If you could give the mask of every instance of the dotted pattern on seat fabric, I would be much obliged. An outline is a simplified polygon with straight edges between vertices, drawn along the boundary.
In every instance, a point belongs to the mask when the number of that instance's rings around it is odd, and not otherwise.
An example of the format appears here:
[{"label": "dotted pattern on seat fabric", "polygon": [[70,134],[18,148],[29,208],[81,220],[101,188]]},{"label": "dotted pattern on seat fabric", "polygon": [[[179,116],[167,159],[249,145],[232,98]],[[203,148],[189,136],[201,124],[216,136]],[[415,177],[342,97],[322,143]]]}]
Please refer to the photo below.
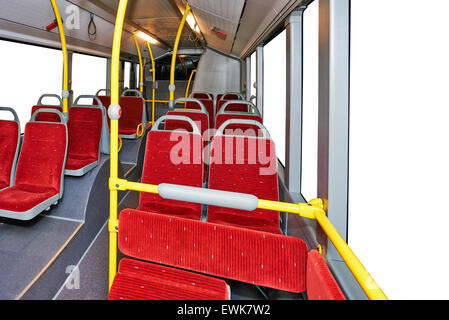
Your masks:
[{"label": "dotted pattern on seat fabric", "polygon": [[103,113],[99,108],[77,107],[73,107],[69,109],[69,117],[68,128],[69,140],[66,169],[71,170],[78,170],[98,160],[102,129]]},{"label": "dotted pattern on seat fabric", "polygon": [[[200,135],[177,131],[170,132],[166,131],[152,131],[148,134],[142,178],[142,183],[153,184],[167,183],[198,187],[202,187],[203,178],[202,143],[202,139]],[[139,209],[141,210],[181,216],[193,219],[200,219],[201,215],[201,204],[172,200],[163,199],[157,194],[145,193],[141,193]]]},{"label": "dotted pattern on seat fabric", "polygon": [[119,214],[119,228],[118,245],[121,252],[131,257],[144,260],[181,268],[210,275],[292,292],[305,292],[305,284],[307,252],[307,245],[300,239],[276,234],[182,218],[129,209],[125,209]]},{"label": "dotted pattern on seat fabric", "polygon": [[306,283],[307,283],[307,295],[309,300],[346,300],[344,295],[333,276],[321,254],[316,250],[311,250],[308,255]]},{"label": "dotted pattern on seat fabric", "polygon": [[206,276],[168,267],[124,258],[120,262],[119,269],[112,286],[109,295],[109,300],[227,300],[229,296],[228,288],[225,281]]},{"label": "dotted pattern on seat fabric", "polygon": [[[58,115],[54,113],[47,113],[41,112],[36,116],[35,121],[53,122],[57,122],[58,123],[61,121]],[[32,107],[31,116],[35,113],[34,112],[40,109],[44,108],[49,109],[53,109],[57,110],[62,113],[63,112],[63,108],[59,106],[40,105],[36,105]]]},{"label": "dotted pattern on seat fabric", "polygon": [[0,120],[0,190],[10,186],[13,165],[18,143],[19,125],[14,121],[4,120]]},{"label": "dotted pattern on seat fabric", "polygon": [[[209,188],[213,189],[251,194],[261,199],[279,201],[278,190],[277,163],[274,142],[266,139],[247,137],[225,136],[218,136],[213,139],[212,144],[209,184]],[[208,206],[208,222],[231,225],[275,233],[281,233],[279,225],[279,212],[261,209],[249,211],[213,206]]]}]

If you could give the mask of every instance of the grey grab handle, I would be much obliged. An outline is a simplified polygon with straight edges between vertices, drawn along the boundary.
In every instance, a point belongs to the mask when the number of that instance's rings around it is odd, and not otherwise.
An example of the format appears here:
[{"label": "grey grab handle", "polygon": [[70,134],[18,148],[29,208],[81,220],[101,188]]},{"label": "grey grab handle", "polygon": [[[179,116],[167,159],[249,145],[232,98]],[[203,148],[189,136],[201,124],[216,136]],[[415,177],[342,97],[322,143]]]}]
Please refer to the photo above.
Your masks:
[{"label": "grey grab handle", "polygon": [[228,92],[226,93],[221,96],[219,101],[224,100],[224,98],[228,95],[236,95],[242,100],[244,100],[244,98],[242,94],[241,93],[233,92]]},{"label": "grey grab handle", "polygon": [[180,98],[175,101],[175,105],[179,102],[192,102],[197,103],[200,107],[202,112],[203,112],[209,115],[209,114],[204,105],[201,101],[195,98]]},{"label": "grey grab handle", "polygon": [[33,114],[30,120],[30,122],[35,122],[36,116],[40,113],[54,113],[58,115],[61,121],[61,123],[66,125],[67,124],[65,116],[59,111],[55,109],[46,108],[43,108],[36,110]]},{"label": "grey grab handle", "polygon": [[[220,114],[234,114],[232,113],[242,114],[242,112],[238,112],[228,111],[224,110],[230,105],[235,104],[245,104],[249,106],[248,109],[252,108],[254,114],[261,117],[261,115],[259,111],[253,103],[245,100],[229,100],[224,104],[220,110],[217,115]],[[250,113],[249,110],[248,113]]]},{"label": "grey grab handle", "polygon": [[204,92],[195,92],[191,93],[189,97],[196,99],[197,99],[199,98],[194,98],[194,94],[204,94],[208,96],[209,97],[208,100],[214,100],[214,99],[210,93]]},{"label": "grey grab handle", "polygon": [[193,129],[193,133],[196,134],[201,135],[200,131],[198,127],[194,121],[190,118],[185,116],[175,115],[167,115],[160,117],[154,124],[151,130],[152,131],[165,131],[163,130],[159,130],[158,128],[162,122],[162,121],[167,120],[172,120],[185,121],[189,123],[192,127]]},{"label": "grey grab handle", "polygon": [[133,92],[138,94],[139,95],[137,96],[142,98],[143,96],[142,92],[138,91],[140,90],[134,89],[125,89],[127,90],[123,91],[121,95],[122,97],[126,95],[125,94],[129,92]]},{"label": "grey grab handle", "polygon": [[257,209],[258,205],[258,198],[253,195],[241,193],[209,189],[196,187],[183,186],[179,185],[162,183],[158,187],[158,192],[161,197],[165,199],[175,200],[210,205],[229,208],[250,211]]},{"label": "grey grab handle", "polygon": [[17,114],[14,109],[13,109],[9,107],[1,107],[0,105],[0,111],[8,111],[12,113],[14,118],[14,121],[20,124],[20,121]]},{"label": "grey grab handle", "polygon": [[95,95],[98,96],[100,92],[105,91],[107,95],[107,93],[111,91],[108,89],[99,89],[96,93]]},{"label": "grey grab handle", "polygon": [[225,128],[229,125],[232,124],[247,124],[256,126],[262,131],[264,135],[263,138],[268,139],[270,139],[270,136],[267,130],[259,121],[248,119],[230,119],[226,121],[216,130],[215,136],[222,136]]},{"label": "grey grab handle", "polygon": [[43,96],[42,94],[38,100],[37,105],[43,105],[42,102],[43,98],[49,97],[56,98],[59,100],[61,108],[62,106],[63,108],[63,101],[61,97],[59,95],[55,94],[43,94]]},{"label": "grey grab handle", "polygon": [[91,95],[81,95],[77,97],[73,105],[74,107],[79,106],[88,106],[97,107],[94,105],[90,104],[84,105],[78,104],[79,100],[84,99],[93,99],[96,101],[97,101],[99,107],[104,108],[104,107],[101,101],[97,96]]}]

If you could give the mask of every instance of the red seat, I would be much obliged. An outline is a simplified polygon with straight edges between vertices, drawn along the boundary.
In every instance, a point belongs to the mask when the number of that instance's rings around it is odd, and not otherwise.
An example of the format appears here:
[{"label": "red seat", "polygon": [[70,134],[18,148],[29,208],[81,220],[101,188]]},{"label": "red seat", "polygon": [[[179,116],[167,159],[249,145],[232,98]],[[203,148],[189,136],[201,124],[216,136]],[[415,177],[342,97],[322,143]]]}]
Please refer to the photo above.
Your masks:
[{"label": "red seat", "polygon": [[69,116],[68,129],[69,139],[68,152],[66,164],[66,174],[79,176],[84,174],[94,166],[99,161],[100,145],[102,132],[103,114],[102,110],[98,107],[80,107],[76,106],[69,109]]},{"label": "red seat", "polygon": [[[30,220],[42,211],[48,208],[52,204],[56,202],[62,197],[63,187],[63,175],[67,146],[67,126],[63,123],[37,122],[30,122],[26,124],[22,147],[18,161],[15,178],[14,187],[0,191],[0,216],[24,220]],[[60,120],[64,116],[59,113]]]},{"label": "red seat", "polygon": [[14,184],[14,173],[18,155],[20,138],[20,124],[17,115],[13,109],[4,107],[0,107],[0,111],[9,111],[13,113],[15,120],[0,120],[0,190],[1,190],[10,186]]},{"label": "red seat", "polygon": [[[202,143],[202,138],[199,132],[195,133],[191,133],[183,131],[159,131],[158,127],[163,120],[176,120],[171,116],[166,116],[158,119],[153,128],[148,135],[144,163],[142,178],[142,183],[152,184],[171,183],[197,187],[202,187],[204,171],[202,157],[203,148]],[[162,199],[158,194],[142,193],[141,192],[139,210],[154,212],[171,215],[176,215],[194,219],[201,219],[201,205],[192,203]]]},{"label": "red seat", "polygon": [[229,299],[229,291],[225,281],[194,273],[159,265],[124,258],[120,260],[119,268],[109,294],[109,300],[225,300]]},{"label": "red seat", "polygon": [[[243,136],[223,135],[218,132],[212,141],[209,180],[209,188],[220,190],[252,194],[261,199],[279,201],[278,190],[277,161],[274,142],[268,137],[263,138]],[[251,229],[276,233],[281,233],[280,227],[279,212],[257,209],[251,212],[222,207],[208,206],[208,221],[216,223],[243,227]]]},{"label": "red seat", "polygon": [[[37,121],[54,122],[58,122],[60,121],[59,116],[53,113],[39,113],[36,118]],[[32,107],[32,110],[31,115],[32,115],[38,110],[44,108],[49,109],[53,109],[57,110],[62,113],[64,109],[60,106],[44,105],[36,105]]]},{"label": "red seat", "polygon": [[[208,126],[209,128],[213,128],[214,126],[214,107],[213,100],[203,99],[197,99],[202,102],[208,113],[209,122]],[[198,106],[198,104],[194,102],[186,102],[186,109],[190,109],[201,110],[200,106]]]},{"label": "red seat", "polygon": [[[243,119],[254,120],[259,122],[263,125],[263,120],[260,116],[252,114],[246,113],[247,114],[239,113],[240,114],[234,113],[226,113],[222,114],[218,114],[216,118],[216,120],[215,129],[218,130],[223,123],[224,123],[228,120],[233,119]],[[256,127],[248,125],[242,124],[241,124],[239,125],[234,126],[230,125],[231,129],[235,129],[239,128],[243,130],[250,128],[254,129]]]},{"label": "red seat", "polygon": [[[227,94],[217,95],[217,100],[215,114],[217,115],[222,106],[228,101],[233,100],[243,100],[241,95],[232,93],[225,93]],[[247,108],[243,108],[242,110],[241,106],[236,108],[239,110],[231,110],[234,111],[247,111]]]},{"label": "red seat", "polygon": [[119,216],[118,246],[121,252],[128,256],[219,277],[292,292],[304,292],[306,288],[305,279],[306,275],[307,245],[300,239],[276,234],[188,219],[129,209],[124,209]]},{"label": "red seat", "polygon": [[309,300],[346,300],[344,295],[333,276],[321,254],[316,250],[311,250],[308,255],[307,268],[307,276],[306,280],[307,286],[307,295]]},{"label": "red seat", "polygon": [[213,100],[213,96],[212,98],[211,94],[204,92],[194,92],[193,94],[192,92],[192,97],[197,99],[212,100]]}]

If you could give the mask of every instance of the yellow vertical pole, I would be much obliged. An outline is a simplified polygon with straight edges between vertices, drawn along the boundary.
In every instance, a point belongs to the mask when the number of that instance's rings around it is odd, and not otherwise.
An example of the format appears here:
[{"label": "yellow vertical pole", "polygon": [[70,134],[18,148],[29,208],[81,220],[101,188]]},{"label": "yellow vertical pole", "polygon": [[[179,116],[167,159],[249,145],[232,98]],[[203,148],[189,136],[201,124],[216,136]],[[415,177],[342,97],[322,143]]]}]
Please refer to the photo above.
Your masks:
[{"label": "yellow vertical pole", "polygon": [[[114,33],[112,53],[111,64],[111,106],[119,106],[119,82],[120,60],[120,55],[122,32],[127,4],[129,0],[121,0],[118,7]],[[110,214],[108,227],[110,235],[109,248],[109,288],[111,287],[117,270],[117,237],[118,229],[117,196],[117,189],[110,184]],[[111,119],[111,137],[110,141],[111,145],[110,166],[110,181],[115,181],[118,177],[118,119]]]},{"label": "yellow vertical pole", "polygon": [[143,93],[143,72],[144,68],[143,68],[141,52],[135,35],[133,35],[133,37],[136,47],[139,59],[140,75],[140,80],[139,78],[140,83],[139,84],[140,92]]},{"label": "yellow vertical pole", "polygon": [[68,114],[68,101],[69,97],[68,88],[68,57],[67,46],[63,24],[56,2],[56,0],[51,0],[51,2],[57,22],[60,36],[61,45],[63,56],[63,92],[62,96],[63,100],[63,110],[64,114]]},{"label": "yellow vertical pole", "polygon": [[[197,71],[196,69],[194,70],[192,70],[191,75],[190,75],[186,91],[185,98],[188,98],[188,95],[191,83],[193,76]],[[184,103],[185,105],[186,108],[186,102]]]},{"label": "yellow vertical pole", "polygon": [[152,90],[152,124],[154,124],[155,120],[155,89],[154,84],[156,80],[155,73],[156,72],[155,67],[154,59],[151,47],[149,43],[150,42],[147,42],[147,46],[150,54],[152,65],[152,70],[151,68],[152,74],[153,87]]},{"label": "yellow vertical pole", "polygon": [[190,7],[188,3],[187,2],[186,8],[179,26],[174,46],[172,56],[171,68],[170,81],[170,85],[169,89],[170,91],[169,108],[174,108],[174,94],[175,94],[174,90],[175,70],[177,54],[179,44],[183,28],[187,17],[190,11]]}]

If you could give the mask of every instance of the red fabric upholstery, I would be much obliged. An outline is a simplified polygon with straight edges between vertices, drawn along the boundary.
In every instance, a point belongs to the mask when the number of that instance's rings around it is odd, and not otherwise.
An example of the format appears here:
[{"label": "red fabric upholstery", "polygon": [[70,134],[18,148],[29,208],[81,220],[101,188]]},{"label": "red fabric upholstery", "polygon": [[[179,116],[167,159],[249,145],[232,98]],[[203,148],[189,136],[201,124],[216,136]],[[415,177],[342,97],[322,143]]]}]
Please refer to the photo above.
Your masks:
[{"label": "red fabric upholstery", "polygon": [[[204,99],[198,99],[202,102],[206,109],[208,113],[209,123],[209,127],[212,128],[213,128],[214,120],[214,105],[212,100]],[[191,102],[186,102],[186,108],[189,109],[196,109],[200,110],[201,109],[199,105],[197,103]]]},{"label": "red fabric upholstery", "polygon": [[158,265],[138,261],[124,258],[120,260],[119,269],[112,286],[109,295],[109,300],[227,300],[229,296],[228,288],[225,281],[194,273]]},{"label": "red fabric upholstery", "polygon": [[67,130],[64,124],[33,122],[26,125],[22,148],[20,154],[16,170],[15,183],[14,187],[0,191],[0,209],[21,212],[26,211],[54,195],[60,193],[61,180],[66,154],[67,139],[66,134]]},{"label": "red fabric upholstery", "polygon": [[[107,110],[111,103],[111,100],[110,96],[97,96],[102,103],[106,110]],[[93,105],[98,105],[97,101],[94,98],[93,101]]]},{"label": "red fabric upholstery", "polygon": [[119,121],[119,134],[127,135],[131,135],[136,134],[138,125],[142,123],[144,99],[140,97],[120,97],[119,103],[122,109],[122,113],[121,117]]},{"label": "red fabric upholstery", "polygon": [[13,167],[14,160],[18,144],[19,126],[15,121],[0,120],[0,190],[10,186],[11,179],[11,175]]},{"label": "red fabric upholstery", "polygon": [[325,261],[321,255],[317,250],[311,250],[308,255],[307,268],[307,294],[309,300],[346,300],[346,299],[335,279],[331,273]]},{"label": "red fabric upholstery", "polygon": [[[196,187],[202,187],[203,177],[202,147],[201,136],[184,132],[152,131],[148,134],[142,178],[142,183],[155,184],[166,183],[170,183]],[[201,204],[190,203],[179,201],[162,199],[158,194],[142,193],[141,192],[139,210],[154,212],[171,215],[177,215],[192,219],[200,219],[201,215]]]},{"label": "red fabric upholstery", "polygon": [[102,112],[99,108],[77,107],[73,107],[69,109],[69,115],[68,130],[69,140],[66,169],[71,170],[78,170],[98,160],[101,137],[103,116]]},{"label": "red fabric upholstery", "polygon": [[[215,125],[215,129],[217,129],[226,121],[232,119],[245,119],[254,120],[259,122],[263,125],[263,121],[261,117],[256,115],[252,115],[248,114],[249,115],[237,114],[218,114],[216,118]],[[239,125],[242,129],[246,127],[247,128],[249,127],[242,124],[240,125]]]},{"label": "red fabric upholstery", "polygon": [[[235,103],[231,103],[233,104],[229,104],[226,108],[226,111],[243,112],[248,112],[248,104]],[[228,99],[226,100],[222,100],[218,103],[216,112],[218,113],[226,102],[227,102],[232,99]]]},{"label": "red fabric upholstery", "polygon": [[119,215],[119,234],[118,244],[122,253],[129,256],[220,277],[293,292],[305,292],[305,285],[307,250],[307,246],[302,240],[297,238],[229,226],[214,224],[206,222],[145,212],[125,208]]},{"label": "red fabric upholstery", "polygon": [[[278,188],[277,165],[274,143],[273,141],[259,138],[228,136],[217,136],[212,140],[212,145],[209,180],[209,188],[214,189],[252,194],[261,199],[278,201]],[[274,233],[281,233],[279,225],[279,212],[260,209],[252,211],[247,211],[221,207],[208,206],[208,222],[237,226]]]},{"label": "red fabric upholstery", "polygon": [[[230,100],[240,100],[240,97],[236,94],[219,94],[218,96],[217,94],[216,107],[215,114],[217,114],[219,110],[220,110],[224,103]],[[242,110],[234,110],[232,108],[226,110],[233,111],[242,111]],[[247,107],[246,107],[243,111],[247,111]]]},{"label": "red fabric upholstery", "polygon": [[198,99],[204,99],[206,100],[210,99],[209,95],[205,93],[194,93],[192,94],[193,98]]},{"label": "red fabric upholstery", "polygon": [[[53,113],[41,113],[36,116],[36,121],[55,122],[60,122],[60,120],[59,116]],[[44,108],[49,109],[55,109],[61,112],[62,114],[63,110],[62,107],[58,106],[42,105],[36,105],[32,107],[31,117],[33,115],[36,110]]]}]

